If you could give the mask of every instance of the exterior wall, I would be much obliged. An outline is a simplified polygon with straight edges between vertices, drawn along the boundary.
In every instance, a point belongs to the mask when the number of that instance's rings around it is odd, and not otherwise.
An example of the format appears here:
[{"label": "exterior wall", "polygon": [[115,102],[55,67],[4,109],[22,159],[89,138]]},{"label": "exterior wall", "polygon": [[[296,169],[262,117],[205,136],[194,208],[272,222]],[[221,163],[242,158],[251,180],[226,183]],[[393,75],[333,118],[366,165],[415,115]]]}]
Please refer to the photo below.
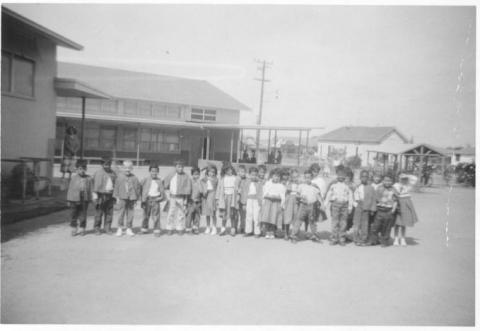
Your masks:
[{"label": "exterior wall", "polygon": [[397,146],[405,143],[401,137],[397,133],[393,133],[385,139],[379,144],[360,144],[356,143],[334,142],[326,142],[318,141],[318,157],[325,159],[329,156],[329,149],[345,150],[346,154],[346,157],[357,155],[362,159],[362,166],[366,165],[370,162],[374,155],[370,155],[370,160],[367,160],[369,150],[382,149],[386,149],[392,146]]},{"label": "exterior wall", "polygon": [[[17,26],[13,27],[8,25],[8,19],[2,25],[2,50],[21,55],[34,61],[34,98],[14,96],[2,91],[1,130],[2,134],[1,153],[2,158],[35,157],[47,158],[53,156],[52,144],[55,138],[55,105],[56,97],[53,83],[56,72],[56,45],[49,40],[33,36],[26,31],[19,31]],[[21,34],[25,35],[28,40],[35,44],[25,48],[25,43],[22,39]]]},{"label": "exterior wall", "polygon": [[[96,114],[117,116],[148,119],[161,119],[175,121],[191,121],[191,116],[192,108],[197,109],[201,107],[192,107],[188,105],[172,104],[151,101],[122,99],[108,100],[86,99],[86,112],[90,114]],[[81,98],[76,98],[57,97],[56,108],[58,112],[80,114],[81,112]],[[205,109],[216,111],[216,123],[239,124],[239,110],[233,110],[206,108]]]}]

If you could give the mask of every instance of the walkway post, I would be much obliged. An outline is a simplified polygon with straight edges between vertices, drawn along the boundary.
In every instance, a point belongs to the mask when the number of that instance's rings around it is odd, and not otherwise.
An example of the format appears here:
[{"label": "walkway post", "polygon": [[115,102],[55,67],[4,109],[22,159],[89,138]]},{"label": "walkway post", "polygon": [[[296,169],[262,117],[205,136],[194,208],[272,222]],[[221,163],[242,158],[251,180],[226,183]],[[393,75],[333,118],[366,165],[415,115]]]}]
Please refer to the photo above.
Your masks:
[{"label": "walkway post", "polygon": [[81,127],[81,132],[80,151],[80,159],[83,160],[84,156],[84,128],[85,116],[86,100],[85,96],[83,96],[81,97],[82,101],[82,108]]},{"label": "walkway post", "polygon": [[300,158],[301,146],[302,130],[299,130],[299,140],[298,145],[297,162],[297,166],[300,166]]}]

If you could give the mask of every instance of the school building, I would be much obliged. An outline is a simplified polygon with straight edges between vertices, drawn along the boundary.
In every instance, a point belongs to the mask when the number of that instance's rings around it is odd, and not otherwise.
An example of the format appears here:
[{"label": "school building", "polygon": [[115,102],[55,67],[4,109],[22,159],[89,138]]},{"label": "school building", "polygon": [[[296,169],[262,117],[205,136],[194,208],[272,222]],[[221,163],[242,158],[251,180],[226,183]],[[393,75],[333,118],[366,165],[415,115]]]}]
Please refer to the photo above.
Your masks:
[{"label": "school building", "polygon": [[[95,66],[59,62],[56,81],[58,94],[56,100],[56,137],[55,154],[58,159],[62,157],[62,145],[66,128],[73,125],[81,132],[83,115],[84,119],[83,156],[88,160],[95,160],[105,156],[120,159],[128,158],[143,164],[156,163],[162,165],[171,165],[174,160],[182,159],[189,165],[197,165],[197,159],[208,159],[222,161],[231,161],[237,158],[240,130],[238,129],[241,111],[249,111],[248,107],[206,81],[122,70]],[[81,95],[87,86],[92,93],[92,97]]]},{"label": "school building", "polygon": [[318,157],[322,159],[333,158],[333,159],[352,156],[358,156],[362,161],[363,166],[373,162],[373,156],[368,153],[369,150],[378,149],[387,149],[393,146],[400,146],[408,143],[408,139],[394,127],[378,127],[356,126],[344,126],[329,132],[316,138],[318,151]]},{"label": "school building", "polygon": [[26,18],[7,8],[2,5],[2,37],[1,86],[2,95],[1,126],[1,146],[2,170],[6,170],[7,163],[13,166],[15,159],[19,162],[24,158],[52,158],[54,150],[56,114],[55,109],[57,101],[54,81],[57,73],[57,62],[56,58],[57,46],[65,47],[76,50],[82,50],[82,46]]}]

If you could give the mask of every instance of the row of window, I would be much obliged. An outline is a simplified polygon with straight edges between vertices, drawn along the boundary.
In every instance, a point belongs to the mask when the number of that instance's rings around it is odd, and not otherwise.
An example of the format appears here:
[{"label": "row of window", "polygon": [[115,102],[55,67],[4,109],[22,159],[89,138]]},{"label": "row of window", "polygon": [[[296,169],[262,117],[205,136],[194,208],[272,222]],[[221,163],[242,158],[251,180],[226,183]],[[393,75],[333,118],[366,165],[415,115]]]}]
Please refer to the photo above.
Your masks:
[{"label": "row of window", "polygon": [[4,51],[2,51],[1,76],[1,87],[2,93],[7,93],[18,96],[33,98],[34,94],[35,63],[33,61],[15,54]]},{"label": "row of window", "polygon": [[194,121],[216,121],[216,112],[215,110],[211,110],[203,109],[193,108],[191,112],[191,120]]},{"label": "row of window", "polygon": [[[107,150],[128,151],[132,152],[137,151],[137,143],[138,141],[140,151],[145,152],[170,153],[180,153],[180,138],[176,132],[170,132],[158,129],[148,128],[140,128],[139,137],[137,141],[137,128],[108,126],[97,126],[87,124],[85,128],[85,140],[84,138],[85,149],[102,150]],[[57,126],[57,138],[63,139],[64,127]]]}]

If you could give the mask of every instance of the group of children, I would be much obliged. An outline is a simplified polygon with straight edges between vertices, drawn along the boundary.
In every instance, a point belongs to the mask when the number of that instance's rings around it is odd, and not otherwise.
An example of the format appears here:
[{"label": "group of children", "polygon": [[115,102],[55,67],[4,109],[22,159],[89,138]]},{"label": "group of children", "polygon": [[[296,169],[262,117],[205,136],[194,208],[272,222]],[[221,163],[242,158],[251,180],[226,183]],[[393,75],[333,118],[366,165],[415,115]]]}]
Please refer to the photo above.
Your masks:
[{"label": "group of children", "polygon": [[[394,226],[394,245],[406,245],[405,236],[406,226],[413,226],[418,219],[410,197],[410,191],[417,178],[406,174],[399,174],[399,183],[393,184],[394,177],[388,173],[382,177],[374,175],[371,183],[369,171],[361,171],[359,186],[353,184],[353,172],[342,166],[336,168],[336,178],[328,186],[320,173],[321,167],[314,163],[301,176],[297,169],[272,169],[267,177],[267,169],[264,165],[247,167],[240,165],[237,170],[230,164],[224,165],[218,178],[216,166],[211,165],[202,170],[193,166],[190,176],[184,172],[184,166],[181,161],[175,162],[175,171],[162,179],[159,175],[159,167],[153,164],[149,168],[149,175],[140,181],[132,172],[133,166],[131,161],[124,161],[122,171],[117,175],[111,168],[111,160],[105,159],[101,168],[91,177],[86,174],[86,162],[77,161],[77,175],[71,178],[67,195],[67,199],[72,211],[71,218],[72,236],[85,235],[87,210],[90,203],[95,205],[95,215],[94,230],[96,234],[113,234],[112,225],[114,205],[119,209],[117,236],[135,235],[132,228],[135,204],[139,201],[144,212],[140,234],[150,233],[149,222],[153,217],[153,234],[159,237],[161,233],[160,218],[162,211],[167,213],[167,233],[171,236],[174,232],[200,234],[200,220],[203,215],[206,220],[205,234],[236,235],[263,237],[267,239],[282,238],[298,243],[300,230],[304,226],[307,239],[317,242],[322,242],[317,227],[318,223],[331,218],[330,245],[345,245],[348,237],[358,246],[376,245],[389,246],[390,232]],[[351,227],[351,236],[346,235]]]}]

